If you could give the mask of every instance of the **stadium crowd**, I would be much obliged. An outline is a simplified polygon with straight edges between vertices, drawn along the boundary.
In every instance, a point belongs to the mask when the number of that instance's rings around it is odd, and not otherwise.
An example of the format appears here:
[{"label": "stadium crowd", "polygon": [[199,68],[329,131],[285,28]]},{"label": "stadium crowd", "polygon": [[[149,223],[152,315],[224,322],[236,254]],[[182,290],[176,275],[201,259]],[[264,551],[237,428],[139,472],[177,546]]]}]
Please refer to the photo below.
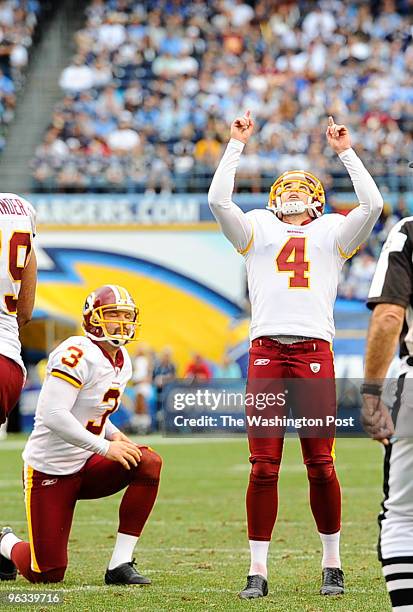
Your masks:
[{"label": "stadium crowd", "polygon": [[359,154],[381,182],[393,190],[405,187],[405,164],[412,146],[413,120],[413,52],[411,23],[412,3],[408,0],[388,0],[364,2],[269,0],[213,0],[209,2],[178,0],[92,0],[86,11],[85,27],[76,33],[76,54],[61,75],[62,100],[56,107],[47,130],[33,160],[34,188],[43,191],[80,192],[96,191],[165,192],[205,191],[228,135],[228,125],[239,111],[250,108],[257,121],[256,137],[242,157],[237,186],[254,192],[265,191],[279,173],[294,166],[312,169],[329,186],[349,188],[342,166],[325,146],[324,127],[327,113],[349,125]]},{"label": "stadium crowd", "polygon": [[4,147],[8,124],[12,121],[15,115],[16,97],[24,82],[25,71],[29,60],[29,51],[38,33],[37,27],[42,11],[41,2],[37,0],[1,0],[0,5],[0,152]]},{"label": "stadium crowd", "polygon": [[[335,206],[333,193],[341,188],[349,190],[350,182],[342,165],[326,145],[323,125],[329,112],[349,126],[356,149],[375,176],[384,194],[389,191],[402,193],[408,188],[407,167],[413,144],[413,53],[411,20],[413,4],[410,0],[387,0],[364,2],[269,0],[213,0],[209,2],[177,0],[146,1],[126,0],[92,0],[86,11],[84,28],[76,33],[76,54],[60,76],[63,94],[33,161],[34,189],[40,191],[81,192],[181,192],[206,191],[228,136],[228,125],[240,110],[250,108],[257,121],[256,135],[243,154],[237,176],[237,188],[257,193],[266,191],[277,175],[288,169],[301,166],[314,172],[323,180],[332,211]],[[345,266],[339,292],[340,297],[365,299],[379,249],[393,223],[408,212],[404,204],[391,211],[386,208],[368,244]]]}]

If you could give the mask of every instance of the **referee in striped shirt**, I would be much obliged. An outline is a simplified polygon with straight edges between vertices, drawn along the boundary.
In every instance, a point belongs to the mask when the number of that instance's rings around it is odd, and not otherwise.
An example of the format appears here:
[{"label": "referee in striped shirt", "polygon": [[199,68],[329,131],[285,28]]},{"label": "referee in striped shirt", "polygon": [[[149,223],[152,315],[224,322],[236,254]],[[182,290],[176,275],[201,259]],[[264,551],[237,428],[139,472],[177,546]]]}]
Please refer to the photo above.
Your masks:
[{"label": "referee in striped shirt", "polygon": [[[365,379],[361,389],[363,399],[362,412],[362,421],[365,429],[373,439],[380,441],[384,446],[384,477],[382,510],[379,515],[380,530],[378,552],[391,602],[393,611],[413,612],[413,216],[400,220],[392,229],[382,250],[371,286],[367,303],[368,307],[373,310],[368,333],[365,363]],[[401,360],[395,400],[389,412],[381,397],[383,384],[398,345]]]}]

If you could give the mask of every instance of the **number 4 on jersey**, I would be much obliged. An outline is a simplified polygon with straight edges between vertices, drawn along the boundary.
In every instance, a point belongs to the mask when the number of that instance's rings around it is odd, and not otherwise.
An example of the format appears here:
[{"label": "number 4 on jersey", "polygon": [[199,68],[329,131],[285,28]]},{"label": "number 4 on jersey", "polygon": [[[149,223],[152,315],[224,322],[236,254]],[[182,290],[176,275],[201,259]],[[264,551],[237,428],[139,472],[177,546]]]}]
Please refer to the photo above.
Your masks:
[{"label": "number 4 on jersey", "polygon": [[276,265],[277,271],[290,273],[289,282],[289,288],[309,288],[309,272],[310,262],[306,260],[306,237],[290,237],[281,249],[276,258]]}]

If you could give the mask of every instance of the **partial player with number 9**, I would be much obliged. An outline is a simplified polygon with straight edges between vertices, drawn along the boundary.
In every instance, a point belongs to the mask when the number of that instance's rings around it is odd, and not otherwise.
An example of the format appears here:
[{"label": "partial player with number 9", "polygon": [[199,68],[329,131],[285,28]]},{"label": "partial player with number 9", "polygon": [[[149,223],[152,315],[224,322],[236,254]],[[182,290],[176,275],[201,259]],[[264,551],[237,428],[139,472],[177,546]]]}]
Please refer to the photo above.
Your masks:
[{"label": "partial player with number 9", "polygon": [[[322,182],[306,169],[286,171],[276,179],[271,187],[266,209],[243,212],[232,200],[236,170],[243,150],[254,130],[254,121],[248,110],[245,115],[235,119],[231,126],[231,139],[216,171],[209,192],[209,204],[224,234],[245,258],[251,307],[250,350],[247,392],[253,393],[258,384],[268,383],[266,389],[276,394],[284,379],[324,380],[323,385],[313,387],[312,395],[304,393],[305,383],[295,386],[295,400],[291,408],[294,416],[322,417],[335,416],[334,366],[331,345],[334,335],[333,309],[341,270],[344,263],[368,237],[382,210],[383,200],[372,178],[352,148],[348,129],[343,125],[337,125],[329,116],[326,134],[328,143],[337,154],[350,175],[359,203],[348,215],[324,214],[326,200]],[[248,533],[251,555],[251,562],[246,587],[238,594],[245,599],[265,596],[268,592],[267,573],[267,554],[277,514],[277,481],[282,456],[284,429],[276,433],[248,428],[251,470],[247,496]],[[321,595],[332,595],[344,593],[344,584],[339,551],[341,512],[340,489],[333,462],[335,429],[320,437],[313,428],[312,435],[300,433],[301,445],[309,482],[311,508],[323,546]],[[290,406],[268,409],[271,416],[288,416]],[[246,407],[247,415],[254,416],[252,406]]]},{"label": "partial player with number 9", "polygon": [[24,383],[26,372],[22,358],[19,331],[31,318],[34,304],[37,275],[37,265],[33,245],[33,240],[36,232],[35,223],[35,212],[31,204],[23,198],[15,194],[9,193],[0,193],[0,200],[0,426],[4,423],[17,401]]}]

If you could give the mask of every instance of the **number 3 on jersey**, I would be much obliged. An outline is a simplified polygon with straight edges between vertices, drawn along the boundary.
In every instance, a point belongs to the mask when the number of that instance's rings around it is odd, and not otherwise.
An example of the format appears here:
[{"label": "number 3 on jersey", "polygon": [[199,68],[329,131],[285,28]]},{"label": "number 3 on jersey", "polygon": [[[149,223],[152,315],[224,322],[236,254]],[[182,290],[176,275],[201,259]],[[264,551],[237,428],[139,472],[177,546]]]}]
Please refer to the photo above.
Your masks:
[{"label": "number 3 on jersey", "polygon": [[285,272],[290,273],[289,282],[289,288],[309,288],[309,272],[310,262],[306,258],[306,237],[290,237],[281,249],[276,258],[276,268],[278,272]]}]

